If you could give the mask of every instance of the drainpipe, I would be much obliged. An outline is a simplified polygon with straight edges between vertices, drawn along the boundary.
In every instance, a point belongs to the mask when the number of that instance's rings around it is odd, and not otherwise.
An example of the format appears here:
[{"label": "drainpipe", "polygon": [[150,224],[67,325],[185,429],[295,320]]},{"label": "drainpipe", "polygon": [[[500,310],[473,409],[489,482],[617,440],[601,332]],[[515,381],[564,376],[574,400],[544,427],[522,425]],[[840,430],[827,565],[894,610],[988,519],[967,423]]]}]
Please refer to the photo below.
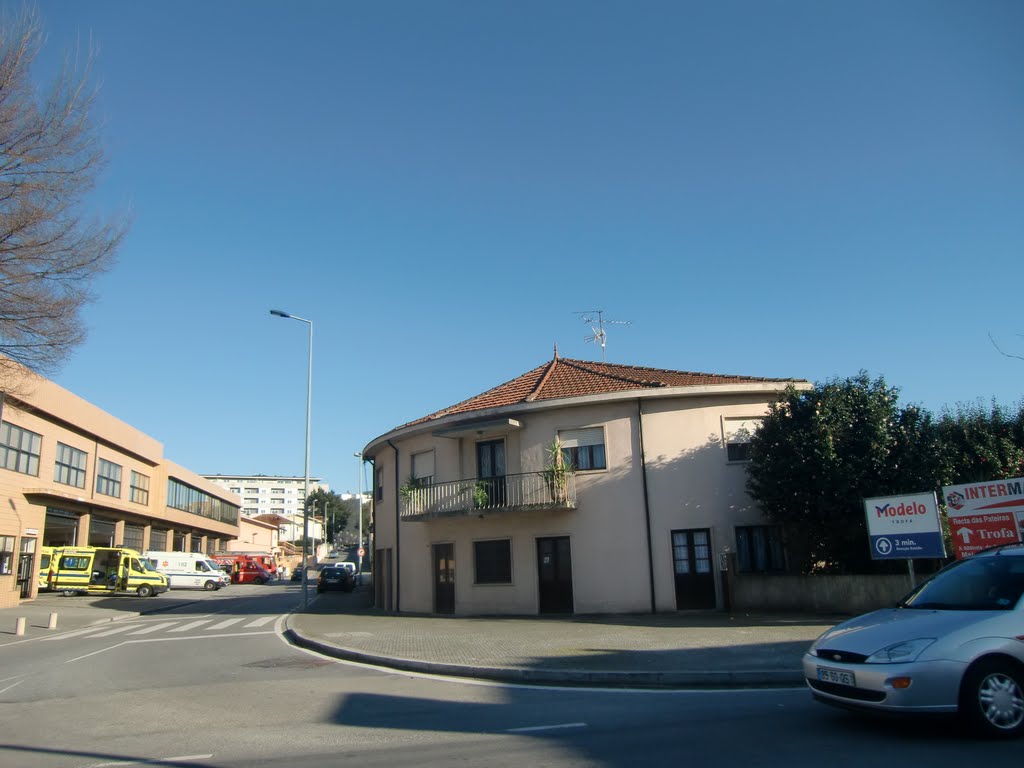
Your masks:
[{"label": "drainpipe", "polygon": [[646,461],[644,449],[642,414],[642,402],[638,397],[637,401],[639,449],[641,462],[644,506],[648,556],[649,585],[650,599],[650,610],[652,614],[656,613],[655,589],[651,524]]},{"label": "drainpipe", "polygon": [[387,443],[394,451],[395,455],[395,466],[394,470],[395,480],[394,491],[395,515],[396,528],[395,531],[395,554],[394,558],[395,580],[395,595],[394,604],[396,613],[400,613],[400,509],[398,489],[400,487],[399,460],[399,450],[388,438]]}]

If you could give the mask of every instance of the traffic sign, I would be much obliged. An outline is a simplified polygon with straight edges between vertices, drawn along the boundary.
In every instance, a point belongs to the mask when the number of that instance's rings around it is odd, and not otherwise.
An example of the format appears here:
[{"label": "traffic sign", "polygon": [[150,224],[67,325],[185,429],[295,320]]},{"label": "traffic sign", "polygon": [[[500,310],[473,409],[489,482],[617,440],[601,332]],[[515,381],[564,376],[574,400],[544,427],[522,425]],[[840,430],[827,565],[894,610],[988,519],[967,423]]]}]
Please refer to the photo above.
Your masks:
[{"label": "traffic sign", "polygon": [[361,557],[365,556],[365,549],[362,547],[360,547],[357,552],[359,557]]}]

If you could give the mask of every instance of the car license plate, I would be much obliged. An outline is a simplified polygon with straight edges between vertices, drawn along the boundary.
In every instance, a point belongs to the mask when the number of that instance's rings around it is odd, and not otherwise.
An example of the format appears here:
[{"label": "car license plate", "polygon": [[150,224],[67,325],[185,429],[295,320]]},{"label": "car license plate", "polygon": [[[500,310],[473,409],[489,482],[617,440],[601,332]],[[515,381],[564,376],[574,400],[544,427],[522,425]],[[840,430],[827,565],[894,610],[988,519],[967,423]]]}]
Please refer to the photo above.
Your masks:
[{"label": "car license plate", "polygon": [[824,667],[817,667],[818,679],[821,681],[848,686],[855,686],[855,676],[852,672]]}]

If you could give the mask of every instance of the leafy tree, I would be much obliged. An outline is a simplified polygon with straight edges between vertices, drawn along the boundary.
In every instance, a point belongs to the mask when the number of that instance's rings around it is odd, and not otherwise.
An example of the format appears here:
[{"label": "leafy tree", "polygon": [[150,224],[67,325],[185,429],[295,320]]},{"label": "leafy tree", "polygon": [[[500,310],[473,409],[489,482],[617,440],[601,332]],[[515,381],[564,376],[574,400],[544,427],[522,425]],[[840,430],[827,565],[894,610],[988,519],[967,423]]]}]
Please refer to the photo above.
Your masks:
[{"label": "leafy tree", "polygon": [[337,494],[332,491],[325,491],[321,488],[317,488],[308,496],[308,502],[311,515],[315,513],[319,517],[325,518],[324,523],[327,542],[335,542],[336,534],[346,527],[349,517],[355,512],[356,500],[344,500]]},{"label": "leafy tree", "polygon": [[994,402],[987,408],[981,404],[961,405],[942,414],[936,425],[937,435],[941,445],[941,470],[942,484],[955,484],[1024,476],[1024,400],[1014,408],[1005,408]]},{"label": "leafy tree", "polygon": [[127,228],[120,218],[105,222],[92,219],[83,210],[83,199],[94,187],[103,164],[102,144],[90,116],[96,92],[88,87],[90,63],[79,69],[72,59],[48,87],[38,90],[29,73],[41,48],[43,36],[38,18],[28,10],[13,19],[8,13],[0,19],[0,354],[0,381],[14,361],[41,373],[54,370],[85,337],[80,311],[90,299],[93,279],[109,267]]},{"label": "leafy tree", "polygon": [[769,519],[785,527],[792,564],[804,572],[863,572],[875,569],[869,556],[863,498],[936,489],[938,445],[930,414],[913,406],[898,407],[898,389],[887,386],[881,377],[872,381],[864,371],[855,377],[825,382],[803,392],[789,387],[773,405],[752,439],[747,489]]}]

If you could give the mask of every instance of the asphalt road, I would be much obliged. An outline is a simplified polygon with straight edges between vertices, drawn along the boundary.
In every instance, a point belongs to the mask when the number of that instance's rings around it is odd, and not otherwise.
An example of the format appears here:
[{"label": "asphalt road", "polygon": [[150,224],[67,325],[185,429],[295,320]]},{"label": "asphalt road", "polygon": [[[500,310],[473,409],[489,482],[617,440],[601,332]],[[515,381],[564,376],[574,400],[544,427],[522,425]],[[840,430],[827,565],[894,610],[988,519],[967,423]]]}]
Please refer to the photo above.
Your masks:
[{"label": "asphalt road", "polygon": [[804,690],[670,692],[527,688],[451,681],[394,673],[328,660],[289,646],[277,633],[283,615],[302,601],[299,584],[245,585],[214,593],[196,593],[195,602],[164,613],[0,647],[0,764],[7,768],[98,768],[119,765],[321,768],[328,766],[619,766],[689,764],[700,766],[801,766],[926,765],[937,768],[975,762],[988,766],[1019,765],[1021,742],[989,743],[965,738],[944,722],[877,721],[814,704]]}]

